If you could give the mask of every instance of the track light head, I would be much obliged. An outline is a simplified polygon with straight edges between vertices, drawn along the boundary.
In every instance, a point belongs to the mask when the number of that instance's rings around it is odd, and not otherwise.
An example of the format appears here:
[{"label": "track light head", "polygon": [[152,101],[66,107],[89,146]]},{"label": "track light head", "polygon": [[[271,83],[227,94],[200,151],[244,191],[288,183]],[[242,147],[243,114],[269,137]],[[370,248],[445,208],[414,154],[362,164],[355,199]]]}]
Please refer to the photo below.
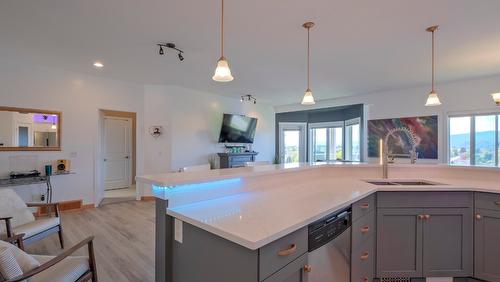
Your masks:
[{"label": "track light head", "polygon": [[182,61],[184,60],[184,58],[181,52],[179,52],[178,55],[179,60]]},{"label": "track light head", "polygon": [[159,55],[164,55],[164,51],[161,45],[160,44]]}]

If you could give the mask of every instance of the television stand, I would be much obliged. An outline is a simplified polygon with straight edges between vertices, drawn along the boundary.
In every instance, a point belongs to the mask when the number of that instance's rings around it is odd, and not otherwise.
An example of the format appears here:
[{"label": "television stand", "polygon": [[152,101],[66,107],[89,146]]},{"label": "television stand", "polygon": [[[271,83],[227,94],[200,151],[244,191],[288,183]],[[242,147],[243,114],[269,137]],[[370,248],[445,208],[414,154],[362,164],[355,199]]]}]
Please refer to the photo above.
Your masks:
[{"label": "television stand", "polygon": [[218,155],[220,159],[220,169],[227,168],[244,167],[246,162],[254,162],[255,160],[255,156],[259,153],[257,152],[244,152],[240,153],[218,153]]}]

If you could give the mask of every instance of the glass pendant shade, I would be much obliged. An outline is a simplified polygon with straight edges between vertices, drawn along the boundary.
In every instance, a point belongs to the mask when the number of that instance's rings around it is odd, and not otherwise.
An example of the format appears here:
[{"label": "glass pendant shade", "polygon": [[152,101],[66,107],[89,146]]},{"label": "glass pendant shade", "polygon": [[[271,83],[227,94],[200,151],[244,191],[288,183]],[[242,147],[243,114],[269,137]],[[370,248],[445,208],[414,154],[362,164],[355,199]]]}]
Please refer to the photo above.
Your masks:
[{"label": "glass pendant shade", "polygon": [[491,94],[492,97],[497,106],[500,106],[500,93],[495,93]]},{"label": "glass pendant shade", "polygon": [[425,106],[437,106],[441,105],[441,103],[437,93],[433,92],[429,93]]},{"label": "glass pendant shade", "polygon": [[315,101],[311,90],[309,89],[307,89],[304,95],[303,99],[301,103],[303,105],[314,105],[315,103]]},{"label": "glass pendant shade", "polygon": [[221,57],[218,61],[214,76],[211,78],[215,81],[222,82],[229,82],[233,80],[234,79],[231,73],[227,60],[223,57]]},{"label": "glass pendant shade", "polygon": [[51,129],[57,129],[57,126],[54,124],[52,124],[51,127]]}]

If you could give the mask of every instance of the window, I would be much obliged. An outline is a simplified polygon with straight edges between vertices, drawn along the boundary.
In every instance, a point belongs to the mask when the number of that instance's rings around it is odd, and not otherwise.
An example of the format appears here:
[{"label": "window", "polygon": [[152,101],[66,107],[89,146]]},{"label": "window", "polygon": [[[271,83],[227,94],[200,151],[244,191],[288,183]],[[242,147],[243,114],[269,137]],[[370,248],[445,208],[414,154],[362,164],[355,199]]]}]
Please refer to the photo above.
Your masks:
[{"label": "window", "polygon": [[345,160],[352,161],[360,161],[360,156],[361,152],[360,147],[360,118],[355,118],[357,119],[347,120],[345,124],[346,138],[345,156]]},{"label": "window", "polygon": [[343,158],[343,130],[344,122],[332,122],[330,123],[315,123],[309,124],[309,160],[315,162],[328,161],[340,159],[341,161]]},{"label": "window", "polygon": [[499,166],[499,140],[500,132],[499,119],[500,115],[494,114],[480,114],[476,115],[472,115],[453,117],[449,117],[449,163],[453,165],[471,165],[492,167]]}]

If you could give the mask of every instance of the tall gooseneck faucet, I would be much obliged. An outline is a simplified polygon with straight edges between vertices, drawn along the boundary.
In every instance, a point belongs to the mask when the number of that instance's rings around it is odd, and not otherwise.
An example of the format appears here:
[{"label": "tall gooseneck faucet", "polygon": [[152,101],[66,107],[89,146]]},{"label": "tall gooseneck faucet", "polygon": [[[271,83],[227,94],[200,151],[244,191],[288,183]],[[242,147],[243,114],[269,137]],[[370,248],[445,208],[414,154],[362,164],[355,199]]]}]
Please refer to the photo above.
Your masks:
[{"label": "tall gooseneck faucet", "polygon": [[[391,158],[391,162],[393,162],[395,157],[406,157],[410,158],[411,164],[415,164],[418,158],[418,154],[416,151],[417,144],[417,140],[415,136],[411,130],[405,127],[399,127],[390,130],[386,135],[384,140],[381,140],[380,149],[382,169],[382,178],[387,180],[388,176],[388,168],[389,158]],[[393,133],[400,132],[405,133],[408,137],[410,142],[411,148],[409,154],[390,154],[388,148],[388,143],[389,137],[393,135]]]}]

